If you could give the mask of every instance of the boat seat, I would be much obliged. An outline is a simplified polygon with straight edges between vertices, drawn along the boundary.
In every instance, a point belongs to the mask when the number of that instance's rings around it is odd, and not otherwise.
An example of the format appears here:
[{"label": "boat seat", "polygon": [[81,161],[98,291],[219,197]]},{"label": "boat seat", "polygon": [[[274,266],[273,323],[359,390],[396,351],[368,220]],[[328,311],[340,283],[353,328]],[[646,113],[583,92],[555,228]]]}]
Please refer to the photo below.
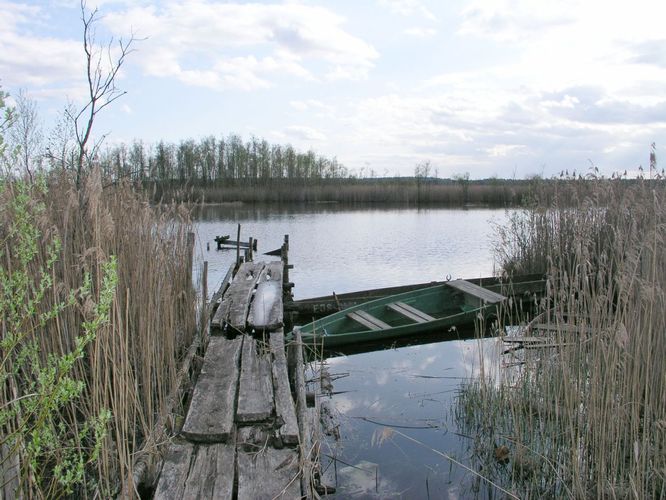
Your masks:
[{"label": "boat seat", "polygon": [[414,321],[419,323],[423,323],[436,320],[435,318],[403,302],[395,302],[387,305],[388,308]]},{"label": "boat seat", "polygon": [[377,318],[366,312],[361,310],[356,310],[358,311],[353,311],[347,314],[347,317],[355,321],[372,330],[379,330],[390,329],[391,326]]},{"label": "boat seat", "polygon": [[455,280],[445,283],[451,287],[457,289],[468,295],[476,298],[481,302],[487,304],[492,304],[504,301],[507,297],[467,281],[463,280]]}]

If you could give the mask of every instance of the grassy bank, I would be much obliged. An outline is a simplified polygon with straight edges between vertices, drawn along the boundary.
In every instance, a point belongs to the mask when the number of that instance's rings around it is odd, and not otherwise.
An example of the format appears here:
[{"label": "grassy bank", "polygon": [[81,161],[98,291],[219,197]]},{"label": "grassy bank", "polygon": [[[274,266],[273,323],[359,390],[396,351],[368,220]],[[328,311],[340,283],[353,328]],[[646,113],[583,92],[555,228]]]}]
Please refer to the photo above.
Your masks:
[{"label": "grassy bank", "polygon": [[548,298],[542,302],[539,323],[548,323],[552,330],[519,331],[519,335],[542,337],[541,348],[516,350],[513,355],[505,354],[500,379],[481,380],[462,389],[455,415],[470,439],[473,460],[483,473],[523,498],[558,497],[583,498],[663,498],[666,494],[666,360],[666,240],[666,192],[662,182],[644,181],[626,185],[601,180],[579,186],[573,182],[548,205],[537,204],[515,217],[502,232],[499,254],[506,268],[515,271],[545,271],[549,279]]},{"label": "grassy bank", "polygon": [[93,172],[82,191],[77,191],[68,177],[54,174],[42,184],[5,180],[0,187],[0,253],[1,315],[0,372],[0,457],[4,494],[38,498],[66,496],[106,498],[135,491],[131,472],[136,463],[157,450],[143,448],[147,437],[167,408],[167,400],[174,387],[180,358],[195,335],[195,294],[191,282],[188,214],[175,206],[152,208],[145,198],[124,185],[102,188],[102,178]]}]

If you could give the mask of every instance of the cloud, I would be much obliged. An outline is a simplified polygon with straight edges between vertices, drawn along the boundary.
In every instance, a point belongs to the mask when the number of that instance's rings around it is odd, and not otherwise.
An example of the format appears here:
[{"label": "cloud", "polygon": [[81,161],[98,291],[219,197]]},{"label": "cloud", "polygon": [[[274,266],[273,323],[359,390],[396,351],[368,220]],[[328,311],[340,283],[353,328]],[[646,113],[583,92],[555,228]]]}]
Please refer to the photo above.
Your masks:
[{"label": "cloud", "polygon": [[422,1],[418,0],[379,0],[379,5],[388,8],[393,13],[404,16],[408,16],[419,15],[431,21],[436,21],[437,17],[433,14],[431,10],[426,7]]},{"label": "cloud", "polygon": [[666,101],[662,100],[648,105],[642,105],[625,100],[616,99],[608,95],[599,87],[576,87],[564,89],[556,93],[550,93],[544,94],[544,102],[553,116],[562,117],[575,122],[597,124],[619,124],[628,125],[641,124],[645,125],[666,123]]},{"label": "cloud", "polygon": [[504,41],[518,41],[530,37],[536,33],[542,33],[547,30],[572,23],[574,19],[567,9],[569,0],[551,3],[535,3],[527,1],[491,0],[483,0],[474,3],[463,11],[459,34],[482,36]]},{"label": "cloud", "polygon": [[193,2],[173,2],[159,8],[155,6],[141,6],[108,14],[103,21],[114,33],[122,33],[130,24],[139,35],[148,37],[140,46],[137,59],[149,75],[164,77],[174,77],[189,85],[223,89],[251,90],[271,87],[277,78],[287,75],[302,80],[331,79],[364,79],[373,66],[378,53],[370,44],[344,30],[343,26],[345,19],[326,8],[295,3],[279,4],[258,4],[220,3],[201,0]]},{"label": "cloud", "polygon": [[416,27],[404,29],[403,33],[407,35],[412,36],[419,38],[429,38],[437,34],[437,30],[430,28]]},{"label": "cloud", "polygon": [[80,41],[61,40],[34,34],[25,27],[43,24],[47,21],[47,16],[39,7],[0,2],[0,59],[0,74],[3,78],[3,85],[10,87],[28,87],[35,88],[49,86],[56,82],[62,85],[72,86],[78,76],[84,74],[83,53]]},{"label": "cloud", "polygon": [[298,111],[305,112],[305,111],[314,113],[318,116],[327,117],[332,117],[335,113],[335,107],[315,99],[308,99],[304,100],[294,100],[289,103],[291,107]]},{"label": "cloud", "polygon": [[326,136],[321,132],[311,127],[294,125],[286,128],[286,136],[306,141],[317,142],[326,140]]},{"label": "cloud", "polygon": [[654,39],[636,43],[627,44],[627,48],[632,54],[627,60],[632,63],[654,65],[660,68],[666,68],[666,39]]}]

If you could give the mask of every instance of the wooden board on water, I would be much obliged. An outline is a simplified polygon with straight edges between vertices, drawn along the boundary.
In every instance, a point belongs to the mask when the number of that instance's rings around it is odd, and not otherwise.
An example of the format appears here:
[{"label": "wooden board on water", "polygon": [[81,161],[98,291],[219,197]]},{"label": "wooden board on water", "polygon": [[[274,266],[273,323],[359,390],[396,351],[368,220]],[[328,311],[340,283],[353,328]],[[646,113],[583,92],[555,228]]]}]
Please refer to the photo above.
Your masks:
[{"label": "wooden board on water", "polygon": [[507,298],[500,294],[484,288],[465,280],[455,280],[445,283],[448,285],[463,292],[468,295],[470,295],[486,303],[491,304],[504,301]]},{"label": "wooden board on water", "polygon": [[275,397],[276,417],[283,422],[279,430],[279,436],[284,444],[297,444],[299,438],[295,407],[290,388],[284,342],[284,333],[282,329],[270,333],[270,347],[273,361],[272,368],[273,384]]},{"label": "wooden board on water", "polygon": [[169,451],[165,460],[153,498],[157,500],[167,500],[184,498],[185,485],[189,472],[191,460],[195,445],[188,443],[179,443],[175,442],[170,445]]},{"label": "wooden board on water", "polygon": [[258,453],[250,453],[239,451],[237,459],[238,473],[238,500],[270,499],[279,498],[290,499],[301,498],[301,494],[298,451],[291,449],[274,449],[268,448]]},{"label": "wooden board on water", "polygon": [[266,349],[260,356],[257,349],[257,340],[245,334],[242,351],[240,376],[236,420],[240,422],[256,422],[268,419],[273,411],[273,390],[270,352]]},{"label": "wooden board on water", "polygon": [[535,331],[538,330],[559,333],[592,333],[593,331],[591,327],[586,325],[578,325],[566,323],[550,323],[546,324],[542,323],[532,325],[532,329]]},{"label": "wooden board on water", "polygon": [[211,337],[205,357],[203,366],[193,394],[192,400],[182,432],[184,436],[193,441],[200,442],[228,442],[233,433],[235,404],[240,368],[240,358],[243,342],[243,335],[231,340],[221,337]]},{"label": "wooden board on water", "polygon": [[283,326],[283,322],[282,263],[278,261],[267,263],[260,275],[248,315],[248,326],[258,331],[271,331]]},{"label": "wooden board on water", "polygon": [[184,488],[183,496],[178,498],[193,499],[210,499],[223,500],[232,498],[235,472],[235,457],[236,453],[234,444],[213,444],[211,445],[198,445],[195,451],[196,455],[191,466],[190,472]]},{"label": "wooden board on water", "polygon": [[241,265],[234,278],[223,297],[220,305],[211,323],[212,329],[222,329],[227,325],[239,332],[244,332],[252,294],[263,269],[265,263],[257,262],[248,262]]}]

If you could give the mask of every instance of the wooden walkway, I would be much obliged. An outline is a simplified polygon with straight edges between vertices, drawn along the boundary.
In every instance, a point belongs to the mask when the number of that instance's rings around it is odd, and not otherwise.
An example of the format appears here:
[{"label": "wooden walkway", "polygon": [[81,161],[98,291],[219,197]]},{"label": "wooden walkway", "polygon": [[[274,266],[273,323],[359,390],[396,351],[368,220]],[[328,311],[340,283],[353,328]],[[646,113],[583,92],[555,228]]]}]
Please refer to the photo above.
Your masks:
[{"label": "wooden walkway", "polygon": [[185,421],[179,436],[172,443],[161,472],[154,498],[161,499],[195,498],[200,499],[260,499],[313,497],[315,463],[317,459],[318,442],[313,441],[311,430],[319,427],[318,407],[310,408],[306,404],[303,356],[300,343],[294,343],[286,352],[283,328],[283,279],[281,262],[249,262],[241,265],[230,283],[223,283],[223,293],[220,304],[211,322],[211,336]]}]

